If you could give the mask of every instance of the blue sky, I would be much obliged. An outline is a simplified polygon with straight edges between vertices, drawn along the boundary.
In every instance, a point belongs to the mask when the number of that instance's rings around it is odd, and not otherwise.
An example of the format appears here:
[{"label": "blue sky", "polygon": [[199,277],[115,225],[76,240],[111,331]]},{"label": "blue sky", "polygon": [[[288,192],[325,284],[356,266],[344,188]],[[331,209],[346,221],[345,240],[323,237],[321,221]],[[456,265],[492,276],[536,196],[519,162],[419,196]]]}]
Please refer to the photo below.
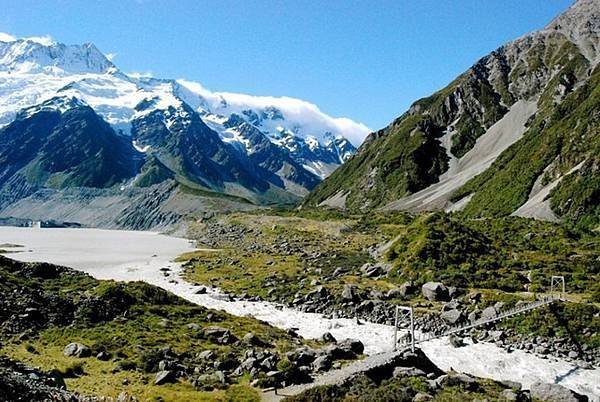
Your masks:
[{"label": "blue sky", "polygon": [[194,79],[213,91],[241,92],[254,95],[293,96],[313,102],[328,114],[352,118],[376,129],[383,127],[407,109],[413,101],[444,86],[478,59],[505,42],[542,27],[571,4],[571,0],[320,0],[275,1],[243,0],[236,1],[114,0],[91,1],[86,0],[0,0],[0,30],[20,37],[48,35],[65,44],[93,42],[104,52],[116,54],[114,61],[124,72],[150,72],[156,77]]}]

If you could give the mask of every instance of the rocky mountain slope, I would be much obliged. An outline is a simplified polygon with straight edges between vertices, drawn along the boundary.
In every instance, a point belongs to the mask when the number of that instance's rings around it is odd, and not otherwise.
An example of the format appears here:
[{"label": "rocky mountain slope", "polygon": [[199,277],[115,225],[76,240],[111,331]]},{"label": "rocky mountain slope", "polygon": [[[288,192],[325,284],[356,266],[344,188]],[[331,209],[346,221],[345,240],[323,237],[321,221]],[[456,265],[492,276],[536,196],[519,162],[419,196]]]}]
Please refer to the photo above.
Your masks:
[{"label": "rocky mountain slope", "polygon": [[[69,217],[44,207],[49,193],[59,206],[81,203],[72,196],[78,191],[84,198],[95,192],[89,189],[107,190],[112,196],[132,205],[133,200],[124,201],[123,192],[133,188],[150,194],[159,185],[174,183],[207,197],[223,195],[236,197],[237,202],[260,204],[291,204],[296,202],[357,150],[346,137],[358,143],[368,131],[366,127],[347,119],[327,116],[315,106],[297,99],[263,97],[211,92],[194,82],[159,79],[125,75],[92,44],[66,45],[48,40],[8,38],[3,34],[0,43],[0,125],[2,216],[8,216],[5,209],[20,202],[22,206],[11,210],[19,217],[38,219],[64,219]],[[27,216],[18,211],[38,210],[41,216]],[[97,224],[89,213],[86,224]]]},{"label": "rocky mountain slope", "polygon": [[[590,227],[600,223],[597,201],[600,197],[599,175],[598,105],[600,70],[597,66],[599,56],[600,4],[597,0],[580,0],[541,30],[524,36],[499,48],[480,60],[446,87],[429,97],[417,101],[388,127],[369,135],[355,156],[317,187],[306,199],[305,204],[359,209],[384,208],[416,211],[433,209],[462,210],[470,216],[499,216],[513,213],[552,220],[567,219]],[[533,213],[542,209],[545,213]]]}]

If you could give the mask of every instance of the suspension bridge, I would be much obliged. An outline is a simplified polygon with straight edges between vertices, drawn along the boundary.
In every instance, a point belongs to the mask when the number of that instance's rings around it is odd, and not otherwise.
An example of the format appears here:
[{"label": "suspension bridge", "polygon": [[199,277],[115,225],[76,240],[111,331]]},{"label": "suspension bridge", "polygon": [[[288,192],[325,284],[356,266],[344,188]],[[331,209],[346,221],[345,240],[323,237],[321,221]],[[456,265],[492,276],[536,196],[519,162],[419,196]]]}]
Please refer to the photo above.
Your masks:
[{"label": "suspension bridge", "polygon": [[[550,293],[530,302],[521,303],[511,308],[497,312],[490,316],[448,327],[445,330],[431,333],[423,333],[415,331],[413,309],[412,307],[397,306],[396,313],[395,331],[393,345],[393,351],[380,353],[369,356],[365,359],[351,363],[341,368],[324,373],[316,377],[313,382],[308,384],[294,385],[278,390],[270,390],[264,393],[262,397],[263,401],[278,401],[287,396],[296,395],[315,386],[342,384],[350,378],[358,374],[367,372],[376,368],[390,365],[404,353],[409,350],[414,350],[417,344],[448,336],[484,326],[546,306],[556,302],[565,301],[565,287],[564,276],[552,276]],[[401,318],[400,311],[406,312],[405,318],[410,320],[410,329],[406,336],[399,340],[397,336],[398,325]]]}]

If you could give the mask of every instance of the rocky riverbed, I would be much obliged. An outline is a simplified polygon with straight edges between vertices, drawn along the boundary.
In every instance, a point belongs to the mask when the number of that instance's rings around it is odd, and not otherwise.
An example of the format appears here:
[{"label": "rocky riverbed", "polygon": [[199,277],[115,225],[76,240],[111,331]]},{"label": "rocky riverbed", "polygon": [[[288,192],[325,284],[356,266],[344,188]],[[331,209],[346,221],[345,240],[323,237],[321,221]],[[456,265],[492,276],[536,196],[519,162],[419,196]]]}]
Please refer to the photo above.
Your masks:
[{"label": "rocky riverbed", "polygon": [[[364,344],[366,354],[391,349],[393,329],[387,325],[371,323],[365,320],[366,315],[357,322],[354,313],[365,300],[357,299],[336,313],[333,309],[325,315],[299,311],[302,307],[293,309],[280,304],[258,301],[238,300],[234,297],[224,295],[217,290],[187,283],[180,278],[181,269],[179,265],[171,262],[160,264],[151,263],[152,253],[140,260],[123,263],[115,266],[112,260],[101,263],[102,256],[116,253],[115,249],[95,250],[100,259],[91,268],[79,255],[85,255],[85,247],[97,247],[85,240],[85,229],[71,242],[64,242],[61,247],[55,240],[56,250],[37,250],[39,259],[50,260],[60,257],[60,263],[85,270],[100,278],[110,278],[120,280],[143,280],[171,291],[193,302],[212,308],[222,309],[236,315],[251,315],[281,328],[292,329],[301,336],[312,338],[318,338],[328,331],[337,339],[354,338],[361,340]],[[593,388],[599,369],[583,370],[563,359],[548,358],[556,365],[541,364],[545,361],[525,352],[523,360],[532,362],[524,372],[514,373],[514,377],[522,378],[527,377],[553,382],[558,381],[574,389],[593,395],[600,395],[600,389]],[[453,369],[468,372],[472,366],[477,366],[483,377],[492,377],[496,375],[492,367],[480,367],[475,361],[479,358],[493,353],[500,358],[494,364],[510,366],[511,356],[496,345],[485,342],[488,347],[484,351],[468,345],[458,354],[462,357],[449,363]],[[9,243],[24,244],[28,250],[33,248],[22,235],[17,239],[4,233],[3,242]],[[391,318],[389,302],[383,300],[376,303],[385,314],[386,319]],[[443,341],[439,346],[448,353],[437,349],[436,354],[455,355],[448,352],[456,348]],[[422,318],[418,325],[423,329],[427,328],[428,322],[434,323],[433,318]],[[472,333],[474,339],[488,340],[497,335],[492,331],[488,331],[486,335],[479,338]],[[45,233],[50,240],[55,233],[49,228]],[[372,314],[373,309],[364,308],[366,314]],[[536,344],[545,342],[541,339],[535,340]],[[503,375],[510,376],[510,371],[505,371]],[[184,240],[181,246],[189,247]],[[343,314],[352,318],[342,318]],[[525,340],[522,347],[527,348]],[[114,235],[123,236],[122,232]],[[19,259],[19,252],[14,256]],[[503,342],[502,338],[494,341]],[[562,378],[560,373],[567,373]]]}]

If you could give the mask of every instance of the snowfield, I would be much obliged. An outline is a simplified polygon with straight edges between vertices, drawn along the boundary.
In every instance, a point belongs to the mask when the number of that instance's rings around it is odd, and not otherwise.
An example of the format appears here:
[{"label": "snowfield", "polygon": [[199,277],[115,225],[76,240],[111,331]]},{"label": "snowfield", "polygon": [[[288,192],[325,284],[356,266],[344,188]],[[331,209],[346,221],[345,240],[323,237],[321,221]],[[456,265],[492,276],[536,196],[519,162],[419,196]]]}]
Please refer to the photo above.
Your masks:
[{"label": "snowfield", "polygon": [[[99,279],[110,279],[128,281],[141,280],[168,290],[194,303],[240,316],[252,316],[280,328],[296,328],[299,335],[308,338],[317,338],[329,330],[337,339],[356,338],[364,342],[366,354],[390,351],[393,345],[393,327],[368,323],[359,324],[353,319],[328,319],[318,314],[301,312],[266,302],[231,301],[216,289],[211,289],[205,294],[196,294],[198,288],[180,279],[181,266],[173,261],[176,256],[195,249],[190,241],[149,232],[85,229],[39,229],[0,227],[0,243],[10,243],[23,245],[22,252],[8,254],[9,257],[23,261],[44,261],[67,266],[86,272]],[[491,379],[519,381],[526,388],[536,381],[557,383],[589,396],[593,400],[600,401],[600,368],[589,370],[581,369],[566,361],[552,358],[544,359],[522,351],[507,352],[491,343],[470,344],[460,348],[454,348],[443,338],[422,344],[422,348],[429,358],[443,370],[453,370]],[[171,268],[170,276],[164,276],[160,268]]]}]

